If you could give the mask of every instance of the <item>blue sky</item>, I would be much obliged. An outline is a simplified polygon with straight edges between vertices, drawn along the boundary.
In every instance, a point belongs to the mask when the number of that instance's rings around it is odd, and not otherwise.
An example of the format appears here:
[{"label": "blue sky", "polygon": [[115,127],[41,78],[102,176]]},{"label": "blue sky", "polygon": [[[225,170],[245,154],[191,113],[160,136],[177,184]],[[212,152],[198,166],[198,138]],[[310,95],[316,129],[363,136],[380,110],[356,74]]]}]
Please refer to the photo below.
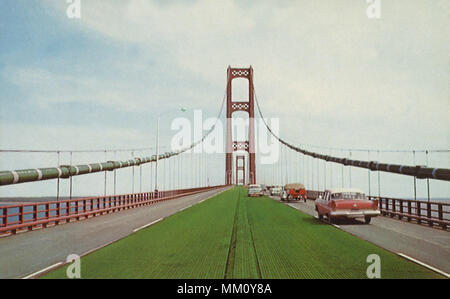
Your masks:
[{"label": "blue sky", "polygon": [[[175,110],[182,106],[192,109],[203,109],[204,116],[216,116],[224,92],[227,66],[253,66],[255,70],[255,86],[263,111],[267,117],[280,117],[280,135],[293,143],[325,146],[384,149],[446,149],[450,147],[450,91],[449,80],[450,27],[448,1],[382,1],[381,20],[371,20],[366,17],[367,2],[362,0],[334,1],[261,1],[253,3],[238,1],[118,1],[82,0],[82,17],[78,20],[66,18],[67,3],[63,0],[27,1],[23,0],[4,0],[0,13],[0,149],[73,149],[145,147],[154,145],[155,117],[162,111]],[[22,156],[0,157],[2,169],[44,167],[49,159],[26,159]],[[0,196],[29,193],[32,187],[15,186],[0,189]],[[450,167],[449,154],[435,154],[429,161],[436,167]],[[169,128],[171,117],[163,120],[161,144],[169,144],[172,133]],[[449,196],[449,183],[432,182],[435,196]],[[386,155],[381,157],[393,163],[411,163],[412,155]],[[410,179],[400,179],[402,188],[395,188],[396,183],[390,183],[389,193],[404,195],[396,189],[410,188]],[[42,184],[39,193],[48,193],[48,185]]]}]

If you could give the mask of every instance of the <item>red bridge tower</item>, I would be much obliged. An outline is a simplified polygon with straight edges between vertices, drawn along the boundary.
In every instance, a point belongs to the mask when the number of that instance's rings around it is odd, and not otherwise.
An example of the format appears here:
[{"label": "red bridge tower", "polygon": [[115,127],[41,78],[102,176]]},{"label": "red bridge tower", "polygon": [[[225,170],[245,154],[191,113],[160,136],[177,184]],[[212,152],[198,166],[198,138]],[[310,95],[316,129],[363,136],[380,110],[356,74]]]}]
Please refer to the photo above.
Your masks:
[{"label": "red bridge tower", "polygon": [[[250,65],[250,68],[234,68],[228,67],[227,74],[227,129],[226,152],[226,184],[231,186],[233,179],[233,151],[244,150],[248,152],[249,166],[249,184],[255,184],[256,180],[255,163],[255,146],[254,101],[253,74],[253,69]],[[249,132],[247,141],[233,141],[232,134],[232,114],[237,111],[243,111],[249,113]],[[232,96],[232,80],[236,78],[245,78],[249,80],[249,95],[248,102],[241,99],[238,101],[233,101]],[[244,171],[244,183],[246,178],[245,169],[241,169]],[[238,175],[238,169],[236,169],[236,179]]]}]

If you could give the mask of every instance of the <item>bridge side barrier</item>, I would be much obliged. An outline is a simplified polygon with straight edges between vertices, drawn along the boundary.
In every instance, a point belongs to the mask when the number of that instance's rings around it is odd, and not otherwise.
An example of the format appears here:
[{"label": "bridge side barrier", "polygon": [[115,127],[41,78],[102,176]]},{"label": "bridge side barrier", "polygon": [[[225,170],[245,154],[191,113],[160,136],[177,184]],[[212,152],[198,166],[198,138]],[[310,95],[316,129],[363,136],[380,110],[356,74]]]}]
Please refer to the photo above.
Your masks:
[{"label": "bridge side barrier", "polygon": [[16,234],[19,230],[30,231],[37,227],[45,228],[50,225],[57,225],[61,223],[69,223],[72,219],[80,220],[101,215],[152,204],[202,192],[217,189],[225,186],[214,186],[212,187],[205,187],[164,191],[133,194],[127,194],[112,196],[105,196],[67,200],[29,203],[16,205],[0,206],[0,234]]},{"label": "bridge side barrier", "polygon": [[424,222],[431,226],[437,225],[445,229],[450,225],[450,203],[421,201],[374,196],[370,196],[370,199],[378,200],[380,210],[384,216],[397,217],[401,220],[405,220],[409,222],[413,220],[420,224]]}]

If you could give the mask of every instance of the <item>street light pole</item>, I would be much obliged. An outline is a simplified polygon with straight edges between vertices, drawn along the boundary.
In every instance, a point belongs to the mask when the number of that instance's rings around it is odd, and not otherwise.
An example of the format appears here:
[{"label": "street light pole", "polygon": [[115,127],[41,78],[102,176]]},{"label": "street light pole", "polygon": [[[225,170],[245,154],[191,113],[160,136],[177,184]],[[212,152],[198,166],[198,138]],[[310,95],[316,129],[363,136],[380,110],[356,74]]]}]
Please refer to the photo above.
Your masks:
[{"label": "street light pole", "polygon": [[159,135],[160,117],[162,115],[158,115],[157,121],[157,125],[156,144],[156,155],[155,174],[155,191],[157,197],[158,195],[158,169],[159,151]]},{"label": "street light pole", "polygon": [[[157,197],[158,195],[158,171],[159,151],[159,138],[160,120],[161,116],[165,114],[170,112],[171,111],[167,111],[163,113],[158,114],[157,123],[156,142],[156,155],[155,174],[155,191]],[[179,110],[182,112],[184,112],[188,110],[184,107]]]}]

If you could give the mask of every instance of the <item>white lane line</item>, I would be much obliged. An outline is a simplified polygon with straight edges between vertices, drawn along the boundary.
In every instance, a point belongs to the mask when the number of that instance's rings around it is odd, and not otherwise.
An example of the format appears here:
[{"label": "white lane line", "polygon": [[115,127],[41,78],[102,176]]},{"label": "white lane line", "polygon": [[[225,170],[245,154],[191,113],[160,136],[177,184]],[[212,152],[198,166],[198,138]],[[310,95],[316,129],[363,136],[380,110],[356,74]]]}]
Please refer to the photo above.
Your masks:
[{"label": "white lane line", "polygon": [[443,271],[433,267],[427,264],[413,258],[402,253],[397,252],[398,255],[409,260],[427,268],[444,276],[448,278],[450,278],[450,274],[447,273]]},{"label": "white lane line", "polygon": [[115,243],[115,242],[120,240],[121,238],[114,240],[102,245],[88,251],[82,254],[81,257],[83,257],[91,253],[103,248],[112,244]]},{"label": "white lane line", "polygon": [[23,279],[29,279],[36,276],[41,273],[45,272],[49,270],[57,267],[63,264],[62,262],[59,262],[55,264],[45,268],[41,270],[27,276],[22,278]]},{"label": "white lane line", "polygon": [[180,212],[189,208],[193,206],[191,205],[188,206],[180,209],[177,211]]},{"label": "white lane line", "polygon": [[140,230],[150,226],[154,224],[163,220],[165,218],[161,218],[159,219],[154,221],[138,228],[134,229],[133,232],[136,232]]}]

